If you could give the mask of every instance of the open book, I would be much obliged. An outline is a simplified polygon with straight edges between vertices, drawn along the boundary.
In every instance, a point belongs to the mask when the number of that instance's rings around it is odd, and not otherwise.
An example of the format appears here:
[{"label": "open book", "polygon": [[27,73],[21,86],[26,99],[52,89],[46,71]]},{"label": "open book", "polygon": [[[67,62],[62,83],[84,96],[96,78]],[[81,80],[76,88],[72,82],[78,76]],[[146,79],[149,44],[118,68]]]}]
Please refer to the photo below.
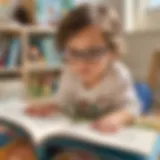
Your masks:
[{"label": "open book", "polygon": [[51,136],[54,140],[54,137],[67,137],[71,139],[76,139],[89,143],[93,145],[98,145],[100,146],[113,148],[132,153],[148,156],[152,153],[154,147],[158,137],[158,135],[156,132],[138,128],[133,127],[129,128],[125,128],[121,129],[118,133],[112,134],[103,134],[96,131],[91,127],[89,122],[78,123],[74,123],[70,118],[63,115],[58,114],[51,117],[42,119],[38,118],[28,117],[30,116],[25,115],[24,110],[26,104],[22,102],[18,101],[10,101],[12,102],[0,103],[0,119],[18,126],[30,135],[30,137],[35,145],[40,145]]}]

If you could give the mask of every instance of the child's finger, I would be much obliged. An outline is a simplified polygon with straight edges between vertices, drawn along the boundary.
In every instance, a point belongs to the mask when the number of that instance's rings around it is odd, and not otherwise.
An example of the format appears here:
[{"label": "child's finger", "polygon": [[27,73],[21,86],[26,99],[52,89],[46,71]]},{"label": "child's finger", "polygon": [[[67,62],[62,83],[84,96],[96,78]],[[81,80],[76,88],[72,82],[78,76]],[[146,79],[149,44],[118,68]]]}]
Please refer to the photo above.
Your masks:
[{"label": "child's finger", "polygon": [[103,133],[113,133],[118,131],[119,129],[119,127],[115,124],[108,121],[108,123],[105,118],[105,121],[101,120],[94,123],[92,125],[93,128]]},{"label": "child's finger", "polygon": [[30,109],[25,110],[25,113],[30,116],[34,116],[38,115],[40,111],[34,108],[30,108]]},{"label": "child's finger", "polygon": [[118,131],[118,127],[110,125],[106,125],[104,126],[100,126],[97,128],[100,132],[105,133],[114,133]]},{"label": "child's finger", "polygon": [[37,114],[37,116],[42,117],[47,117],[52,115],[54,113],[52,112],[51,111],[46,109],[47,110],[40,110]]},{"label": "child's finger", "polygon": [[32,114],[35,110],[35,106],[31,106],[27,108],[26,108],[24,112],[28,114]]}]

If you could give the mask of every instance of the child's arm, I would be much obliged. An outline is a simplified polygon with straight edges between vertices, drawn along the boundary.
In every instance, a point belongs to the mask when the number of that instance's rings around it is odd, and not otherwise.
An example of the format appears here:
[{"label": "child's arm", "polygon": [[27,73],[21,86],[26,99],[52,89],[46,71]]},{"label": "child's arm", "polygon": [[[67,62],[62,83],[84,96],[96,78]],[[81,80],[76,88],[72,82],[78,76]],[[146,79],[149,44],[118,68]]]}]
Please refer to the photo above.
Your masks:
[{"label": "child's arm", "polygon": [[26,110],[25,112],[29,115],[32,116],[38,116],[42,117],[51,116],[53,113],[58,112],[62,112],[64,108],[64,107],[68,105],[70,100],[72,96],[71,97],[72,88],[70,86],[70,77],[67,72],[62,77],[59,83],[59,87],[58,91],[51,101],[49,102],[50,101],[43,103],[45,102],[38,102],[29,106]]},{"label": "child's arm", "polygon": [[44,103],[40,103],[42,104],[38,103],[29,105],[25,111],[25,113],[31,116],[42,117],[46,117],[47,115],[47,117],[52,115],[52,114],[56,112],[60,112],[60,107],[57,107],[59,106],[53,103],[54,102],[48,103],[50,102],[46,103],[48,102]]},{"label": "child's arm", "polygon": [[133,86],[132,81],[129,75],[128,76],[127,78],[123,80],[123,83],[121,83],[117,86],[116,87],[112,104],[116,109],[115,111],[110,114],[103,117],[96,121],[93,125],[95,128],[101,131],[106,132],[112,132],[116,131],[122,127],[127,125],[131,124],[140,113],[140,103],[136,95],[135,90]]},{"label": "child's arm", "polygon": [[133,114],[132,116],[129,112],[125,111],[127,110],[122,110],[120,111],[114,112],[111,114],[105,116],[99,119],[93,123],[93,127],[98,130],[102,132],[114,132],[118,131],[121,127],[131,124],[134,120]]}]

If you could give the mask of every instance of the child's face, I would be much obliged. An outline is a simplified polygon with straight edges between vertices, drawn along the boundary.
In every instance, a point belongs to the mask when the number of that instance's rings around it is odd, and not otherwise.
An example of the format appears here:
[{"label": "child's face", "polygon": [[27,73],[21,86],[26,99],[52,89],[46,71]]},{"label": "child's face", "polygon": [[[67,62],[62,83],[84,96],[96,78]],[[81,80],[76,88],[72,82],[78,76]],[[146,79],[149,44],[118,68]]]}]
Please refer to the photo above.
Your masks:
[{"label": "child's face", "polygon": [[83,29],[78,33],[76,35],[69,39],[66,48],[66,54],[65,52],[66,58],[66,62],[70,70],[80,79],[82,83],[91,83],[95,80],[100,78],[107,70],[110,60],[111,62],[112,55],[109,49],[106,44],[101,32],[96,26],[92,25]]}]

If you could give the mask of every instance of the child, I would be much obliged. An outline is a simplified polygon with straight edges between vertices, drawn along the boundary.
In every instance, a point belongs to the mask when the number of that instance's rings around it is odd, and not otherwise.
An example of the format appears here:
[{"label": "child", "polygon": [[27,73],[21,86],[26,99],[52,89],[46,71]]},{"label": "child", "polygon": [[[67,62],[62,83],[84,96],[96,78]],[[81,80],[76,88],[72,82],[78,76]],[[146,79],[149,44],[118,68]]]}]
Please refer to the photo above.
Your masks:
[{"label": "child", "polygon": [[60,87],[58,92],[54,99],[53,104],[32,106],[27,109],[27,113],[33,116],[47,116],[52,114],[57,107],[63,109],[70,109],[72,106],[72,111],[79,116],[88,117],[93,119],[93,127],[98,130],[104,132],[115,132],[121,127],[126,125],[132,121],[139,113],[140,109],[140,105],[135,93],[135,92],[130,74],[128,70],[122,62],[120,62],[120,55],[123,54],[121,40],[121,26],[117,14],[110,8],[104,4],[86,4],[79,6],[71,11],[61,22],[58,29],[57,38],[57,47],[60,52],[64,52],[65,62],[65,69],[60,82]]}]

